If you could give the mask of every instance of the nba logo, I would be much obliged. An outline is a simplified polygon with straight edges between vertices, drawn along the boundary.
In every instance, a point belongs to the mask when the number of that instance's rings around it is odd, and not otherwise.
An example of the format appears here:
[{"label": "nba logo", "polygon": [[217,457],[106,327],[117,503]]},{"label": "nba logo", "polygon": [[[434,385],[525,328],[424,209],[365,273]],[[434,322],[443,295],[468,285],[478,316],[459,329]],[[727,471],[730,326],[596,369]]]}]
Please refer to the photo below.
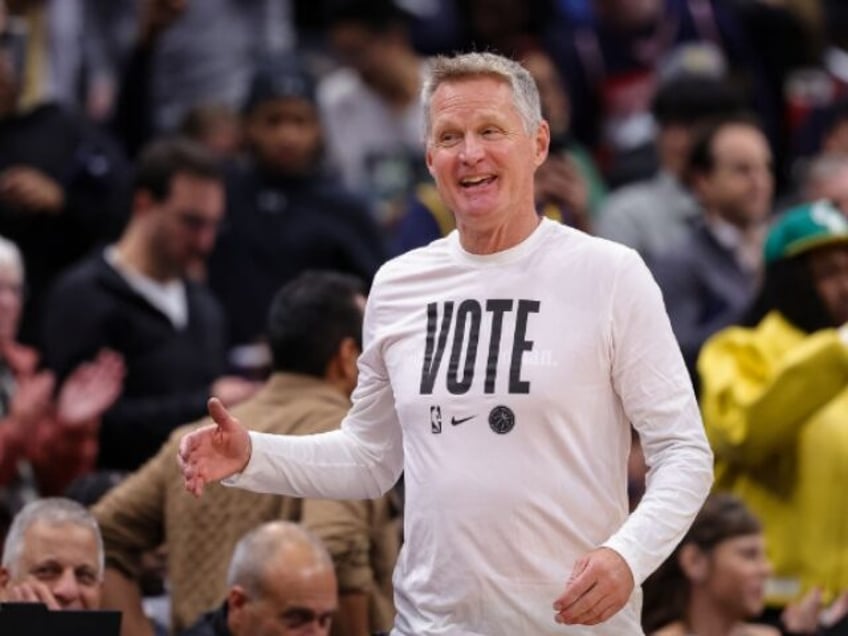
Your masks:
[{"label": "nba logo", "polygon": [[440,406],[430,406],[430,416],[431,432],[434,434],[438,434],[442,432],[442,419]]}]

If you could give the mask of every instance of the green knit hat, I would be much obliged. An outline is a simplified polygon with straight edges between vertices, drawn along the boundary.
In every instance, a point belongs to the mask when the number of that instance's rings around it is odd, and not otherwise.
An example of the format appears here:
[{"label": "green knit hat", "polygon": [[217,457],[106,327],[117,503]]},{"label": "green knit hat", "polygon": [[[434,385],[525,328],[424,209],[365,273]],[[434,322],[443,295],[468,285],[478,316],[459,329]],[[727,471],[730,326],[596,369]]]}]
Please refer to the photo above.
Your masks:
[{"label": "green knit hat", "polygon": [[770,229],[764,245],[764,257],[766,265],[826,245],[844,243],[848,244],[848,220],[843,213],[829,201],[821,200],[792,208],[783,214]]}]

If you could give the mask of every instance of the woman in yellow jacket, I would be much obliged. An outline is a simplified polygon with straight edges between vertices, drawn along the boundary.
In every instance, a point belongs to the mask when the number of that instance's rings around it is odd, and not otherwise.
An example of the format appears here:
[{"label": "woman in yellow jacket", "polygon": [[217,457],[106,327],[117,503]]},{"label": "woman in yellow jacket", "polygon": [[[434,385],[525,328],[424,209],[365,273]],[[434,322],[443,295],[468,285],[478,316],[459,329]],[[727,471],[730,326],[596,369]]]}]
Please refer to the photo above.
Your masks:
[{"label": "woman in yellow jacket", "polygon": [[730,327],[713,336],[702,349],[698,363],[701,385],[701,403],[707,433],[716,457],[716,490],[730,491],[740,496],[764,524],[768,551],[775,572],[767,587],[768,604],[781,606],[818,587],[826,603],[848,590],[848,323],[848,220],[828,202],[818,202],[794,208],[783,215],[770,230],[765,245],[766,271],[762,290],[747,319],[748,327]]}]

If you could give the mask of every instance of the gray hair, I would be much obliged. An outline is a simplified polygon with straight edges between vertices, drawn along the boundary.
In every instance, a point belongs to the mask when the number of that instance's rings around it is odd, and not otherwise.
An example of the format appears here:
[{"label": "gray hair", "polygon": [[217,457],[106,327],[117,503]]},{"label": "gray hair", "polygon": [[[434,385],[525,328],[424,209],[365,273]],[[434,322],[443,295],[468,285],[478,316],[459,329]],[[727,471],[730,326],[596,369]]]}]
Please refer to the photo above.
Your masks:
[{"label": "gray hair", "polygon": [[23,575],[19,570],[24,544],[24,535],[31,526],[39,522],[53,527],[68,524],[88,529],[92,532],[96,540],[98,556],[98,578],[102,580],[104,569],[104,550],[102,537],[98,523],[92,514],[82,505],[70,499],[59,497],[39,499],[27,504],[17,513],[13,520],[6,537],[3,550],[2,564],[15,578]]},{"label": "gray hair", "polygon": [[539,92],[535,81],[530,73],[520,63],[497,54],[486,52],[475,52],[451,56],[435,56],[429,60],[427,74],[423,83],[421,95],[424,115],[425,136],[429,136],[431,127],[430,108],[433,95],[441,83],[457,80],[484,77],[492,77],[508,84],[512,91],[514,103],[524,124],[525,131],[529,134],[535,133],[542,120]]},{"label": "gray hair", "polygon": [[19,273],[22,281],[24,276],[24,269],[22,255],[17,245],[12,241],[4,237],[0,236],[0,266],[11,266]]},{"label": "gray hair", "polygon": [[311,549],[315,561],[332,569],[333,564],[327,549],[319,539],[296,523],[284,521],[271,521],[263,524],[246,533],[235,546],[228,570],[227,581],[228,588],[236,585],[240,586],[250,598],[260,598],[265,592],[265,575],[276,554],[286,545],[301,546]]}]

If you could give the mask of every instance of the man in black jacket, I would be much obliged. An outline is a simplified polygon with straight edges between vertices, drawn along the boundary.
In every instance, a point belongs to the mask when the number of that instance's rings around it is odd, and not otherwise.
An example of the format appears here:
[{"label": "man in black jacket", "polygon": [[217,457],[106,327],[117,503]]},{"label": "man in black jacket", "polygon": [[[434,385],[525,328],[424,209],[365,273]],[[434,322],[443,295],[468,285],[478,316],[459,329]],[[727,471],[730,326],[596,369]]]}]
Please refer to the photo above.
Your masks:
[{"label": "man in black jacket", "polygon": [[154,454],[176,426],[202,416],[210,393],[234,404],[254,391],[254,384],[239,378],[223,377],[225,322],[220,306],[206,287],[192,280],[188,274],[202,266],[213,246],[224,209],[224,188],[216,161],[193,142],[175,139],[154,142],[140,157],[133,189],[131,220],[118,242],[84,261],[59,278],[47,301],[43,335],[45,361],[61,377],[104,347],[120,352],[126,363],[124,392],[102,420],[98,464],[102,469],[133,470]]},{"label": "man in black jacket", "polygon": [[386,247],[378,226],[365,202],[344,189],[339,180],[322,169],[323,132],[315,99],[315,80],[301,61],[294,57],[286,56],[266,60],[253,78],[243,110],[244,133],[248,148],[247,156],[227,172],[227,219],[209,263],[209,283],[224,307],[230,321],[229,347],[254,346],[265,340],[265,318],[273,296],[279,287],[308,269],[329,269],[355,275],[368,283],[386,256]]}]

